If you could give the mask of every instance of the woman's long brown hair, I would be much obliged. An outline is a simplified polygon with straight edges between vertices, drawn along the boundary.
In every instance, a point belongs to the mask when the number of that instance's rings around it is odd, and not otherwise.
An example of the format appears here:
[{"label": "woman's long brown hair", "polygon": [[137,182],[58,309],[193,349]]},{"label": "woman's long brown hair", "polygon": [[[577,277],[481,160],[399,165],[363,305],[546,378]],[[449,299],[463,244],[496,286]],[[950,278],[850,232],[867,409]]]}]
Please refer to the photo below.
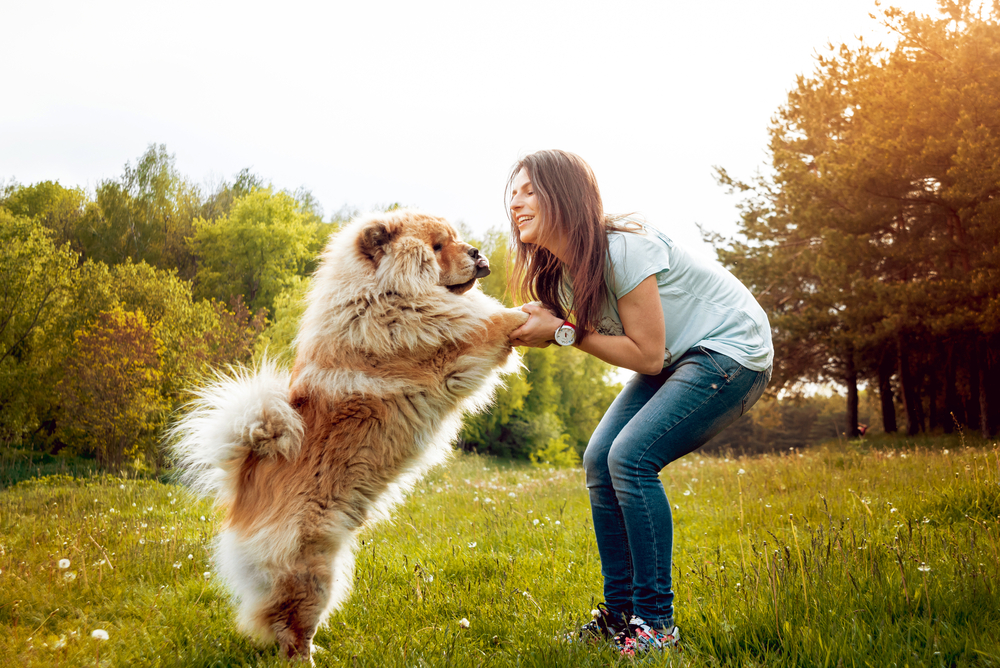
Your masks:
[{"label": "woman's long brown hair", "polygon": [[[545,237],[558,236],[566,241],[566,266],[572,281],[572,306],[579,341],[596,328],[607,300],[605,273],[608,261],[608,230],[627,230],[616,222],[619,218],[605,216],[597,181],[590,166],[578,155],[560,150],[544,150],[524,156],[512,167],[505,193],[506,203],[510,202],[514,179],[522,169],[527,171],[537,199],[544,227],[540,232]],[[514,259],[509,275],[509,285],[516,294],[538,300],[560,318],[567,318],[563,290],[563,263],[542,245],[525,243],[520,240],[516,218],[508,206],[514,245]]]}]

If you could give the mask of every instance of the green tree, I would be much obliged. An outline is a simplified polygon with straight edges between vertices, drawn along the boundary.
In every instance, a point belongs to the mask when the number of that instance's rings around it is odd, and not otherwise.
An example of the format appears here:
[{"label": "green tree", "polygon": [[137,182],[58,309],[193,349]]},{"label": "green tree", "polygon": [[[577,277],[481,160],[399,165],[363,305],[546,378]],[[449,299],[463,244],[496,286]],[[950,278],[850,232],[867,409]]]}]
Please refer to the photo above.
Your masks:
[{"label": "green tree", "polygon": [[51,359],[43,342],[59,311],[64,305],[77,257],[66,245],[57,249],[44,228],[35,221],[0,208],[0,444],[20,444],[26,435],[38,427],[40,397],[46,394],[51,367]]},{"label": "green tree", "polygon": [[81,222],[89,200],[81,188],[65,188],[57,182],[44,181],[28,186],[14,185],[0,200],[0,205],[15,215],[34,219],[50,231],[52,239],[56,246],[60,247],[68,243],[76,253],[81,253],[83,249],[79,238]]},{"label": "green tree", "polygon": [[233,203],[229,215],[214,220],[196,219],[195,232],[190,244],[200,263],[195,283],[196,295],[226,301],[233,295],[244,295],[251,309],[266,308],[273,312],[275,299],[285,290],[294,286],[296,276],[306,276],[314,267],[319,245],[314,222],[302,212],[297,202],[285,193],[275,193],[268,189],[257,189],[245,195]]},{"label": "green tree", "polygon": [[858,421],[859,385],[866,382],[880,389],[885,431],[895,430],[894,398],[902,398],[909,434],[928,428],[951,429],[949,414],[990,434],[997,425],[998,321],[1000,220],[996,194],[1000,176],[1000,5],[985,16],[967,0],[943,3],[941,18],[927,18],[888,9],[881,19],[901,37],[895,49],[843,46],[819,57],[812,77],[801,77],[771,125],[772,177],[739,184],[721,170],[720,182],[745,194],[741,215],[741,238],[720,249],[719,258],[752,288],[771,317],[776,347],[775,390],[801,381],[832,380],[847,388],[846,430],[853,434]]},{"label": "green tree", "polygon": [[91,325],[75,334],[73,352],[67,361],[66,376],[57,389],[65,412],[64,429],[74,433],[77,446],[94,454],[103,466],[118,470],[128,457],[152,453],[155,449],[165,407],[159,388],[161,380],[160,343],[151,332],[141,311],[129,312],[118,306],[111,310],[102,312]]}]

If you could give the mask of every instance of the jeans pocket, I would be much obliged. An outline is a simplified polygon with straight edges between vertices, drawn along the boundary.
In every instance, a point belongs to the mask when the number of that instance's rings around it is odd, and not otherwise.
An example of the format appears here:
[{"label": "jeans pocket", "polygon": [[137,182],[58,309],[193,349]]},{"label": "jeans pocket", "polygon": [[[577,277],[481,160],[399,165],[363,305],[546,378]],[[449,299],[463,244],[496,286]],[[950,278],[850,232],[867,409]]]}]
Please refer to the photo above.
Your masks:
[{"label": "jeans pocket", "polygon": [[737,375],[739,370],[743,368],[738,362],[727,356],[717,352],[711,351],[703,347],[699,346],[698,350],[707,357],[710,363],[706,367],[714,371],[720,376],[728,381]]}]

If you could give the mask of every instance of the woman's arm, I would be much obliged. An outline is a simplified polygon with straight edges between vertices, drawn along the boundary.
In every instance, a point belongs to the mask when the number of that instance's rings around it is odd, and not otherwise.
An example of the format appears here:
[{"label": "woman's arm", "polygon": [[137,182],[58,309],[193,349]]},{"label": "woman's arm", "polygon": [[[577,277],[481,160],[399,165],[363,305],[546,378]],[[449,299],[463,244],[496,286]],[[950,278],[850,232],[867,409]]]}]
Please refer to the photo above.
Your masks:
[{"label": "woman's arm", "polygon": [[[655,274],[645,279],[634,289],[618,300],[618,310],[624,330],[624,336],[610,336],[592,332],[581,342],[577,344],[578,348],[608,363],[645,374],[655,374],[661,372],[663,366],[665,329],[663,312]],[[544,347],[553,341],[555,330],[564,322],[539,304],[525,304],[521,309],[530,314],[530,320],[511,334],[511,343],[518,346]]]}]

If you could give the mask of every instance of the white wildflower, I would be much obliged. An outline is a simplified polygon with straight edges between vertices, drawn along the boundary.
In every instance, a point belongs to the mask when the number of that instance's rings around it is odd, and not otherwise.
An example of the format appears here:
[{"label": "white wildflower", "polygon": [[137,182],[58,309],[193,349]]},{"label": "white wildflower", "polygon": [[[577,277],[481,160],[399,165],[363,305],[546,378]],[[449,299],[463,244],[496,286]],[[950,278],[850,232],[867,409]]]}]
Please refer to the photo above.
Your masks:
[{"label": "white wildflower", "polygon": [[686,490],[683,492],[683,496],[690,496],[691,492],[690,490]]},{"label": "white wildflower", "polygon": [[460,619],[458,623],[461,628],[468,628],[470,627],[470,623],[468,619],[463,617],[464,618]]},{"label": "white wildflower", "polygon": [[929,566],[922,562],[917,568],[917,570],[923,572],[927,572],[931,570],[930,566]]},{"label": "white wildflower", "polygon": [[477,546],[477,542],[473,541],[468,543],[468,546],[471,550],[471,548],[475,548]]},{"label": "white wildflower", "polygon": [[539,520],[537,518],[533,520],[532,524],[535,526],[536,526],[539,524]]},{"label": "white wildflower", "polygon": [[58,565],[59,568],[64,570],[69,568],[70,566],[70,560],[65,558],[59,560]]},{"label": "white wildflower", "polygon": [[102,629],[96,629],[91,633],[91,637],[100,640],[109,640],[109,635],[107,631]]},{"label": "white wildflower", "polygon": [[76,579],[76,572],[74,571],[69,571],[64,574],[64,579],[67,581],[72,581]]},{"label": "white wildflower", "polygon": [[746,471],[742,468],[740,468],[737,472],[738,475],[745,475]]}]

